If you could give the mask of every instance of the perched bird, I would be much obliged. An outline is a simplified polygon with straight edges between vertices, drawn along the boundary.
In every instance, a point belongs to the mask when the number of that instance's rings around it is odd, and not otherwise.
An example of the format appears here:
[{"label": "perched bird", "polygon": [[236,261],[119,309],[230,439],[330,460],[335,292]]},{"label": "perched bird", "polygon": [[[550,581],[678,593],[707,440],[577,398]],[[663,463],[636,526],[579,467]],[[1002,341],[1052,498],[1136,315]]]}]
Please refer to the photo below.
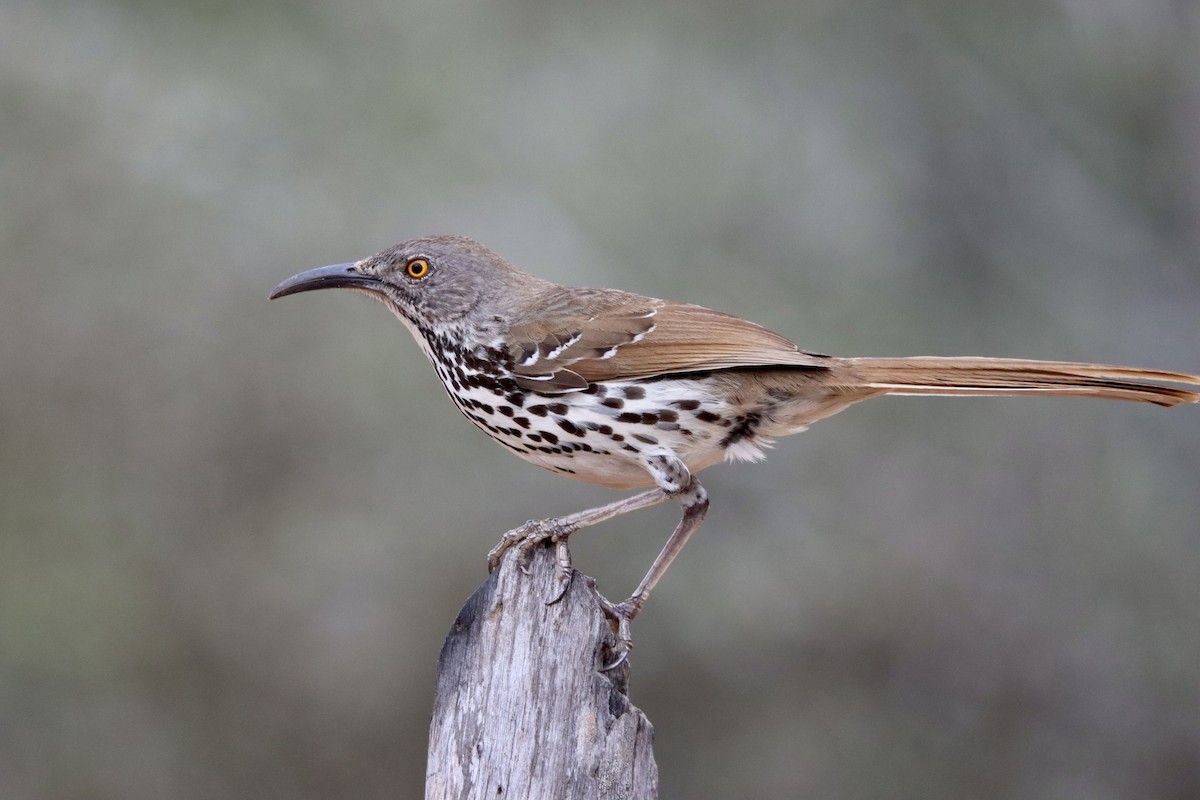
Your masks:
[{"label": "perched bird", "polygon": [[558,573],[564,592],[572,572],[566,543],[575,530],[671,499],[682,505],[682,518],[632,596],[617,604],[600,597],[601,606],[618,626],[620,664],[631,646],[630,626],[659,580],[703,519],[710,501],[696,474],[719,461],[759,461],[773,437],[795,433],[858,402],[881,395],[1047,395],[1141,401],[1167,406],[1200,401],[1200,392],[1163,384],[1200,385],[1197,375],[1097,364],[972,357],[842,358],[803,351],[787,339],[750,321],[695,305],[612,290],[562,286],[531,276],[471,239],[458,236],[436,236],[409,240],[361,261],[318,268],[287,279],[272,290],[271,298],[324,288],[348,288],[381,300],[414,335],[458,409],[480,429],[523,459],[566,477],[615,489],[648,489],[624,499],[563,517],[529,522],[505,534],[487,558],[492,571],[509,548],[519,547],[523,565],[532,547],[548,539],[557,545]]}]

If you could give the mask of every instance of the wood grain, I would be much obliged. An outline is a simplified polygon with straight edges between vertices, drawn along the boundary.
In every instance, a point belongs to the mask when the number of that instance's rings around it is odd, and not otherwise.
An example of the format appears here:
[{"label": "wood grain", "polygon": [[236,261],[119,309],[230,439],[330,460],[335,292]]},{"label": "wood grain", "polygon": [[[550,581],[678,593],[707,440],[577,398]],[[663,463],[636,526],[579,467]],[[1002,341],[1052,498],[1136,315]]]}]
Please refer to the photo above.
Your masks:
[{"label": "wood grain", "polygon": [[518,570],[514,551],[466,603],[445,641],[439,661],[427,770],[426,799],[496,798],[606,800],[657,797],[657,770],[652,751],[653,727],[627,697],[628,665],[606,673],[599,671],[616,639],[585,582],[591,580],[577,573],[562,601],[548,607],[544,601],[555,594],[553,550],[536,548],[526,576]]}]

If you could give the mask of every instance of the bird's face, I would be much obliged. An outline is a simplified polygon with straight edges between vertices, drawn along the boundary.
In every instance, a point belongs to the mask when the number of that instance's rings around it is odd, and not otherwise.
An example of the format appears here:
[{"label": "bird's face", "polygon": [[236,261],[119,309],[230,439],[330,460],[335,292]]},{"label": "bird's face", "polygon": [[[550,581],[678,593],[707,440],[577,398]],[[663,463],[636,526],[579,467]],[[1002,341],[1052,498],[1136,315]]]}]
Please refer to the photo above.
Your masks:
[{"label": "bird's face", "polygon": [[385,303],[398,317],[412,328],[435,330],[462,324],[463,319],[480,306],[487,295],[487,287],[504,278],[506,271],[512,269],[496,255],[474,241],[461,237],[437,236],[410,240],[355,263],[337,264],[301,273],[283,282],[271,292],[272,299],[300,292],[329,288],[347,288],[367,294]]}]

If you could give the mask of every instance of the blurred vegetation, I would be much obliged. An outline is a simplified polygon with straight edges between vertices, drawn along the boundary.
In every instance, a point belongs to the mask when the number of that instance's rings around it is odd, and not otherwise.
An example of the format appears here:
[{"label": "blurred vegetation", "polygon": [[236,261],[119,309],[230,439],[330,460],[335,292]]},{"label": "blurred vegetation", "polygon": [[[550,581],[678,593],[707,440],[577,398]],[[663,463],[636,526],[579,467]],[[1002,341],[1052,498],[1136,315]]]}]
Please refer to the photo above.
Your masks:
[{"label": "blurred vegetation", "polygon": [[[542,277],[691,300],[754,318],[812,349],[846,355],[971,354],[1095,360],[1200,371],[1200,7],[1166,0],[1015,2],[384,3],[380,2],[0,2],[0,240],[5,282],[0,298],[0,796],[7,798],[404,798],[420,792],[434,665],[443,634],[484,571],[484,554],[503,530],[528,518],[576,510],[611,497],[519,463],[460,420],[405,332],[378,306],[348,294],[315,294],[267,304],[269,287],[303,268],[358,258],[415,234],[470,234]],[[865,405],[778,446],[769,464],[712,469],[710,519],[638,621],[633,696],[655,723],[664,797],[1183,798],[1200,787],[1200,414],[1084,401],[894,399]],[[665,538],[676,512],[660,508],[579,536],[575,559],[612,597],[627,594]]]}]

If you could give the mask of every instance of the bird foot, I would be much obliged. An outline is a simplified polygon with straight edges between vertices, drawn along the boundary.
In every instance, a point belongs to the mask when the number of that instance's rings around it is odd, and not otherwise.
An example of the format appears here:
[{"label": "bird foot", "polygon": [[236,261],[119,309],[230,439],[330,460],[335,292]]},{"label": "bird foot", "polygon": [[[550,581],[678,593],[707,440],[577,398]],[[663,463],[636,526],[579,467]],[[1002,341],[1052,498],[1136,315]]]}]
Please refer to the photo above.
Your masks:
[{"label": "bird foot", "polygon": [[617,643],[611,651],[617,657],[609,664],[600,667],[600,672],[608,672],[625,663],[633,646],[631,634],[631,622],[640,610],[642,604],[635,596],[619,603],[611,602],[596,590],[594,582],[590,582],[588,585],[596,599],[601,611],[616,624]]},{"label": "bird foot", "polygon": [[574,529],[559,520],[550,519],[546,520],[531,520],[518,527],[507,532],[487,556],[489,574],[494,572],[509,549],[518,547],[518,566],[524,574],[529,575],[529,563],[533,549],[547,541],[555,545],[557,591],[545,604],[552,605],[561,601],[569,587],[574,572],[568,545],[568,538]]}]

